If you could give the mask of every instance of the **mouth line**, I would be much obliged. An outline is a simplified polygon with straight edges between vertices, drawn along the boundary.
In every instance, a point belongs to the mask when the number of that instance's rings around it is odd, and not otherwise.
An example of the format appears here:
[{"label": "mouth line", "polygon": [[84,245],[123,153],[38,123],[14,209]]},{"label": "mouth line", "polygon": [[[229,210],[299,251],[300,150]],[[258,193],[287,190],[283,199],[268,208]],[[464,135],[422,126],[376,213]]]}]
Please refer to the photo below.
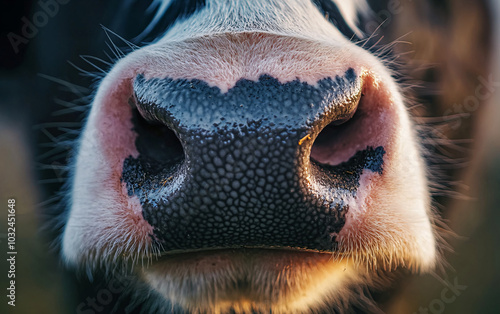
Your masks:
[{"label": "mouth line", "polygon": [[284,263],[291,265],[297,262],[309,261],[316,263],[315,261],[319,261],[335,263],[335,261],[344,259],[345,254],[338,251],[331,252],[299,248],[287,247],[244,246],[246,247],[226,247],[202,249],[179,250],[163,252],[155,258],[153,262],[154,268],[170,265],[185,266],[189,268],[200,263],[210,265],[214,270],[221,267],[229,269],[237,265],[248,267],[256,267],[259,265],[276,265]]},{"label": "mouth line", "polygon": [[203,248],[203,249],[174,250],[161,252],[159,258],[168,257],[177,257],[193,255],[209,255],[221,253],[230,253],[251,254],[269,252],[277,253],[278,252],[288,253],[319,254],[331,254],[335,252],[303,248],[296,247],[276,246],[235,246],[233,247]]}]

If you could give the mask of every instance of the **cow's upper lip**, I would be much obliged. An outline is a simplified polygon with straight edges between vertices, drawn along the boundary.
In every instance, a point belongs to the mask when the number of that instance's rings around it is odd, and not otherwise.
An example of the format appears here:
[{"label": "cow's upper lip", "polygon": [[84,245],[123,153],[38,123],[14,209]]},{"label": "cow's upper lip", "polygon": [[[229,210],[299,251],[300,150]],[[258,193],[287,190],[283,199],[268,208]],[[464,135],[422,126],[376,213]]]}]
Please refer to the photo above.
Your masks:
[{"label": "cow's upper lip", "polygon": [[280,302],[291,303],[303,300],[308,300],[317,288],[323,293],[329,292],[324,283],[335,281],[342,282],[352,272],[354,268],[347,268],[348,259],[334,259],[332,254],[299,250],[256,248],[240,248],[236,249],[221,249],[169,254],[161,257],[146,268],[142,269],[141,275],[151,286],[155,291],[172,299],[189,308],[190,304],[198,303],[207,304],[209,309],[213,309],[213,302],[237,304],[250,301],[256,305],[263,303],[267,304]]}]

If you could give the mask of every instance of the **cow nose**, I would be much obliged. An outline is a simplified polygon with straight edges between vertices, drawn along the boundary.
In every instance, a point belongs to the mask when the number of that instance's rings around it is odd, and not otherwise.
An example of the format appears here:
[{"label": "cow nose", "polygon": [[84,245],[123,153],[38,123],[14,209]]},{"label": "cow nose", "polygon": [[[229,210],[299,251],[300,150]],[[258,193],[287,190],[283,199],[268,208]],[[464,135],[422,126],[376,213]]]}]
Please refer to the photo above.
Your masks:
[{"label": "cow nose", "polygon": [[[326,137],[330,138],[331,128],[350,119],[356,111],[361,96],[362,80],[351,68],[342,76],[322,79],[312,86],[299,80],[283,83],[270,76],[261,76],[258,81],[241,80],[225,93],[199,80],[145,78],[139,74],[134,81],[133,119],[139,156],[130,156],[125,160],[122,179],[126,183],[129,196],[136,195],[141,203],[144,217],[154,228],[154,238],[165,252],[206,249],[252,247],[297,248],[321,251],[335,250],[335,237],[345,223],[345,215],[349,208],[348,199],[355,195],[361,173],[366,167],[378,168],[384,152],[379,148],[368,148],[357,153],[347,161],[336,165],[322,163],[311,156],[311,150],[316,138],[328,130]],[[318,143],[319,151],[327,139]]]}]

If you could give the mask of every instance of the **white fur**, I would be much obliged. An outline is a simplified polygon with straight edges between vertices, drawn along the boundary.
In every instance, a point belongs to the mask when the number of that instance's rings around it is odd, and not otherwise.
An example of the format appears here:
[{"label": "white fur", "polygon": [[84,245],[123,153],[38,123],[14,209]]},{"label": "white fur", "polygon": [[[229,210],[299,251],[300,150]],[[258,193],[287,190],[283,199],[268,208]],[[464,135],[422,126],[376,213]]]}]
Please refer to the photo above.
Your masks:
[{"label": "white fur", "polygon": [[[331,29],[331,27],[322,27],[326,19],[318,18],[314,19],[308,14],[317,14],[317,10],[313,6],[311,1],[295,0],[291,1],[269,0],[264,1],[260,0],[253,1],[241,0],[231,2],[220,0],[209,0],[206,8],[202,10],[195,16],[186,21],[178,23],[173,30],[169,32],[171,36],[180,36],[187,34],[190,38],[194,34],[210,34],[222,32],[261,31],[265,29],[270,30],[276,33],[281,31],[289,35],[295,33],[294,28],[302,32],[307,31],[311,36],[322,34],[324,30]],[[365,14],[369,10],[366,0],[330,0],[336,4],[347,23],[357,35],[362,36],[361,32],[357,27],[358,13]],[[144,33],[148,32],[156,25],[171,3],[171,0],[154,0],[152,6],[157,8],[156,14]],[[238,17],[237,13],[245,14],[245,21],[234,18]],[[187,22],[190,28],[185,28]]]}]

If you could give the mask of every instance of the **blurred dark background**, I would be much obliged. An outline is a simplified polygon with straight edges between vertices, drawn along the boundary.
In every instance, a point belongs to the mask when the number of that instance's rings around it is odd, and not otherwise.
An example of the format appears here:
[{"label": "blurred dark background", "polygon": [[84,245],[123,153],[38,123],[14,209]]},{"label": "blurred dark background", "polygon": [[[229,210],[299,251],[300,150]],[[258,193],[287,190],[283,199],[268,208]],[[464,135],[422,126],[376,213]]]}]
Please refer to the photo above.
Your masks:
[{"label": "blurred dark background", "polygon": [[[135,38],[148,24],[153,13],[146,11],[151,1],[136,1],[125,7],[124,1],[85,0],[46,1],[4,0],[0,3],[0,203],[3,209],[0,215],[0,245],[6,253],[7,198],[16,198],[17,230],[16,309],[8,307],[6,296],[0,303],[0,313],[75,313],[78,304],[95,295],[85,295],[85,289],[77,285],[74,274],[63,269],[57,255],[57,247],[52,244],[59,231],[54,226],[54,217],[61,214],[57,192],[66,180],[65,166],[71,155],[72,142],[77,136],[100,70],[107,71],[120,52],[113,47],[113,43],[127,52],[129,48],[115,33],[128,40]],[[496,23],[500,13],[494,2],[456,0],[388,1],[373,1],[375,24],[367,24],[365,31],[371,33],[370,25],[381,25],[375,38],[384,44],[400,38],[401,43],[394,47],[395,53],[405,53],[398,61],[413,70],[402,73],[420,83],[415,96],[422,104],[412,110],[423,116],[437,117],[443,121],[455,117],[449,124],[436,124],[436,129],[447,139],[454,140],[457,145],[434,148],[453,160],[445,162],[445,175],[440,183],[459,193],[436,193],[437,207],[450,227],[459,236],[448,238],[454,251],[445,253],[449,266],[435,275],[423,275],[394,287],[397,297],[384,305],[384,310],[390,313],[500,313],[500,213],[498,209],[500,202],[500,91],[493,87],[489,96],[477,107],[460,107],[485,79],[492,77],[494,82],[500,81],[499,27]],[[466,287],[451,302],[444,302],[442,293],[446,286],[440,278]],[[2,253],[0,279],[2,290],[8,286],[6,254]],[[39,13],[45,9],[41,3],[59,3],[45,19]]]}]

